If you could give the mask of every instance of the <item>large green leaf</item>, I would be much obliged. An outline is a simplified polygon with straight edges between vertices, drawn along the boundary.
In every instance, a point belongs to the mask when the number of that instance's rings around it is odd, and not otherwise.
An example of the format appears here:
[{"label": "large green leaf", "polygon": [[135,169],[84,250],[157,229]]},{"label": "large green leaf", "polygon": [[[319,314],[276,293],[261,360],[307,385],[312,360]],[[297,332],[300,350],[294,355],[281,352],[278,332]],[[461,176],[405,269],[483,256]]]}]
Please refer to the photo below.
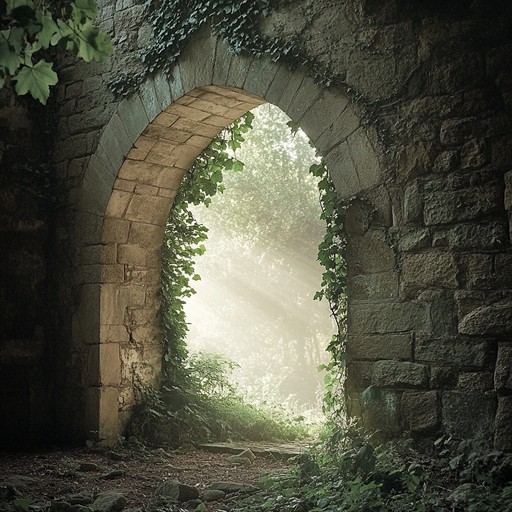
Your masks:
[{"label": "large green leaf", "polygon": [[51,15],[47,14],[41,14],[38,18],[39,23],[41,24],[41,28],[37,35],[37,39],[39,43],[42,48],[47,48],[51,45],[55,45],[62,36],[58,26],[53,19]]},{"label": "large green leaf", "polygon": [[77,40],[79,48],[78,51],[78,56],[82,58],[84,61],[89,62],[94,60],[99,61],[103,59],[112,53],[112,44],[108,36],[98,28],[94,26],[91,22],[87,22],[83,27],[80,35]]},{"label": "large green leaf", "polygon": [[[0,66],[8,70],[12,76],[16,71],[22,62],[21,56],[10,48],[6,40],[0,35]],[[6,30],[1,32],[7,32]]]},{"label": "large green leaf", "polygon": [[58,80],[57,74],[52,70],[52,64],[40,59],[40,61],[32,67],[27,66],[23,66],[14,79],[17,82],[15,88],[18,95],[23,95],[29,93],[34,98],[45,104],[49,96],[49,87],[56,84]]},{"label": "large green leaf", "polygon": [[76,0],[75,5],[78,12],[76,13],[78,18],[80,18],[84,15],[93,20],[96,16],[98,11],[98,8],[95,0]]}]

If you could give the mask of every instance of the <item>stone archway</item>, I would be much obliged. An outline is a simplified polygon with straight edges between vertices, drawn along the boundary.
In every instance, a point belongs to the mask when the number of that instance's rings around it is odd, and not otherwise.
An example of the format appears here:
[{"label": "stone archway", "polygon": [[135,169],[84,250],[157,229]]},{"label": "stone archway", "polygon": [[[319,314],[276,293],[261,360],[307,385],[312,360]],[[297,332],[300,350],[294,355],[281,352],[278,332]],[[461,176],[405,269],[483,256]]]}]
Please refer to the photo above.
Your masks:
[{"label": "stone archway", "polygon": [[376,185],[379,180],[379,164],[369,138],[348,98],[340,92],[320,87],[300,69],[292,71],[267,59],[256,59],[232,55],[223,42],[204,34],[189,46],[169,82],[162,74],[147,80],[140,92],[121,102],[103,132],[96,152],[92,155],[84,179],[76,235],[76,247],[81,263],[74,271],[80,286],[79,305],[73,316],[73,334],[75,346],[86,347],[83,359],[87,364],[82,381],[86,389],[85,436],[114,441],[129,417],[134,401],[134,385],[139,382],[152,385],[157,384],[161,365],[159,312],[160,253],[167,216],[182,177],[200,153],[220,130],[252,108],[264,102],[274,103],[297,122],[314,142],[326,161],[340,195],[347,197]]}]

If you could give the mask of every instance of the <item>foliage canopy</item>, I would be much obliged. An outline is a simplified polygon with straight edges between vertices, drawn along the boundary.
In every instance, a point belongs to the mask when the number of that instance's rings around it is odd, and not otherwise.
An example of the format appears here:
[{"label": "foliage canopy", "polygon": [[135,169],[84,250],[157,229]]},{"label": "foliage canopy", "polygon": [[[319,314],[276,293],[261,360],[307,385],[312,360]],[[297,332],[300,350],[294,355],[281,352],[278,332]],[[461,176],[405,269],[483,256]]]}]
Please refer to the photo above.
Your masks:
[{"label": "foliage canopy", "polygon": [[14,82],[17,95],[28,94],[45,105],[50,93],[50,87],[59,82],[54,68],[50,48],[59,46],[73,53],[86,62],[102,60],[112,53],[112,45],[107,35],[93,23],[99,11],[95,0],[63,0],[59,1],[43,0],[0,0],[0,88],[4,87],[9,78]]}]

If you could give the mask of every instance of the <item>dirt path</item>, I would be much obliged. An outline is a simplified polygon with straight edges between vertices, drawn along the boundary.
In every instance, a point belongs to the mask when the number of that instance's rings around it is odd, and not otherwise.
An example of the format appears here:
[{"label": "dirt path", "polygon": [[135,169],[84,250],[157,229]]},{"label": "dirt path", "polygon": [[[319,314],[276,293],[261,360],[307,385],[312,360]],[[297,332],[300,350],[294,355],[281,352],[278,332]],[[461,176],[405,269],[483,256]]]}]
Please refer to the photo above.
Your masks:
[{"label": "dirt path", "polygon": [[[235,482],[254,485],[262,475],[289,466],[290,462],[274,456],[256,454],[255,460],[251,464],[235,465],[227,460],[229,453],[217,453],[204,449],[193,449],[169,452],[162,450],[117,448],[109,451],[99,451],[87,449],[58,450],[28,453],[0,453],[0,511],[14,509],[13,499],[28,498],[41,507],[41,511],[47,510],[52,501],[79,502],[73,495],[84,495],[83,504],[91,507],[97,495],[106,491],[117,491],[125,497],[124,509],[140,507],[144,509],[157,501],[157,489],[164,481],[175,480],[196,488],[201,493],[209,485],[215,482]],[[230,496],[206,503],[207,511],[227,510],[226,502]],[[19,493],[14,497],[12,487]]]}]

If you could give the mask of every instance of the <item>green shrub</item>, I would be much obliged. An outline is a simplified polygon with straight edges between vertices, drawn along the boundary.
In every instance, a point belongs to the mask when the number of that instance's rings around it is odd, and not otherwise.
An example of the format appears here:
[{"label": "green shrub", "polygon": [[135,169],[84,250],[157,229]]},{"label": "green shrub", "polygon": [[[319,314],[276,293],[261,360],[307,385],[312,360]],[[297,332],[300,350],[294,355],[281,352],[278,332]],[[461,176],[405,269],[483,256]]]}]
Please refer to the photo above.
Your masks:
[{"label": "green shrub", "polygon": [[134,415],[129,433],[150,444],[177,446],[217,441],[240,440],[264,441],[281,440],[293,440],[308,434],[300,419],[291,420],[276,409],[258,407],[248,404],[229,381],[229,374],[236,365],[219,354],[200,353],[189,356],[181,373],[181,378],[176,386],[163,386],[161,390],[149,389],[141,389],[140,405]]}]

